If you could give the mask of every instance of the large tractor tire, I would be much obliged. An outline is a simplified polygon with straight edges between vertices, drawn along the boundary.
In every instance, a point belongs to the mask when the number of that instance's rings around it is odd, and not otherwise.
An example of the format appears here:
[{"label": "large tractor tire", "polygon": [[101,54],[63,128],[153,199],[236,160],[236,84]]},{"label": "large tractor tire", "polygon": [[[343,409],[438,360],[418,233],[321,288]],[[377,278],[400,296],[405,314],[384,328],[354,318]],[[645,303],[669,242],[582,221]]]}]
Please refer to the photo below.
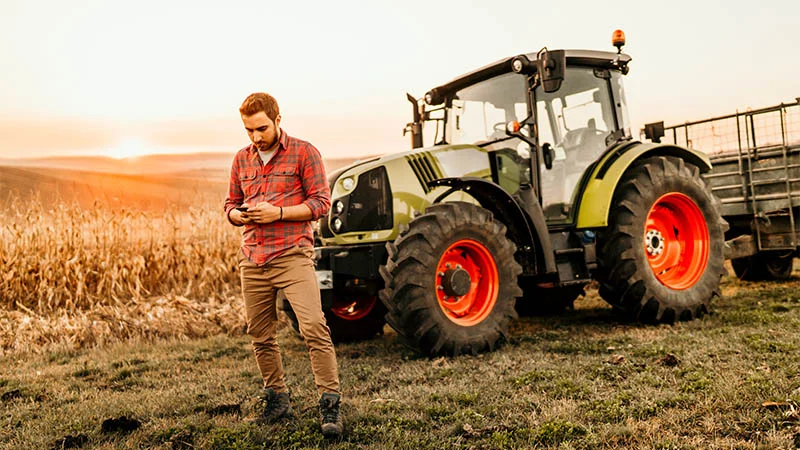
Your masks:
[{"label": "large tractor tire", "polygon": [[434,205],[410,222],[408,227],[394,242],[387,245],[389,256],[387,264],[380,269],[386,286],[379,296],[388,310],[387,321],[397,332],[401,341],[422,354],[451,356],[492,350],[506,338],[509,321],[517,316],[514,308],[516,298],[522,293],[517,283],[517,276],[523,271],[513,256],[517,248],[506,236],[506,227],[494,218],[488,210],[469,203],[453,202]]},{"label": "large tractor tire", "polygon": [[[386,309],[376,295],[358,294],[349,295],[334,293],[333,304],[331,308],[323,311],[328,325],[331,331],[332,342],[337,343],[366,340],[382,333],[385,322]],[[299,324],[295,313],[288,304],[284,311],[293,329],[299,333]]]},{"label": "large tractor tire", "polygon": [[650,323],[671,323],[677,320],[690,320],[706,313],[713,298],[720,296],[719,287],[721,277],[725,272],[723,266],[724,233],[728,226],[721,216],[719,203],[701,177],[699,168],[676,157],[659,156],[646,159],[627,170],[616,189],[609,218],[609,226],[598,235],[599,260],[597,277],[600,282],[599,294],[609,303],[635,319]]},{"label": "large tractor tire", "polygon": [[740,280],[749,281],[757,281],[784,280],[790,278],[793,268],[794,255],[793,252],[762,252],[751,256],[732,259],[731,264],[736,275]]},{"label": "large tractor tire", "polygon": [[516,306],[516,310],[519,316],[526,317],[555,314],[560,313],[566,310],[573,308],[574,302],[577,298],[585,294],[584,285],[579,285],[562,287],[544,288],[528,283],[522,282],[521,287],[523,291],[523,296],[517,299]]}]

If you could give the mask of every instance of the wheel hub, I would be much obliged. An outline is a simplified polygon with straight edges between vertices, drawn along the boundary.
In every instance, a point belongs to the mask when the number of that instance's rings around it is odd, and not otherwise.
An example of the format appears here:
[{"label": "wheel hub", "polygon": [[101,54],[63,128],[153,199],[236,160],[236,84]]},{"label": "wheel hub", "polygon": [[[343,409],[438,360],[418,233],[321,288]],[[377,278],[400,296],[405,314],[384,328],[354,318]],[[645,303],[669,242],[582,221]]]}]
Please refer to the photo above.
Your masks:
[{"label": "wheel hub", "polygon": [[442,278],[442,282],[441,287],[445,294],[449,296],[460,297],[466,295],[470,290],[472,281],[469,272],[468,272],[459,266],[455,268],[447,270]]},{"label": "wheel hub", "polygon": [[665,242],[664,238],[661,232],[657,230],[649,230],[646,234],[645,238],[646,246],[646,250],[650,256],[656,256],[661,254],[664,250],[665,246],[664,242]]},{"label": "wheel hub", "polygon": [[462,239],[451,244],[443,253],[437,265],[435,280],[435,294],[440,306],[448,319],[462,326],[473,326],[483,321],[492,311],[497,300],[499,281],[498,269],[490,250],[481,242],[470,239]]},{"label": "wheel hub", "polygon": [[683,290],[694,286],[702,276],[708,263],[710,252],[709,230],[703,213],[698,205],[691,197],[679,192],[669,192],[658,198],[651,207],[645,222],[644,247],[647,262],[658,281],[670,289]]}]

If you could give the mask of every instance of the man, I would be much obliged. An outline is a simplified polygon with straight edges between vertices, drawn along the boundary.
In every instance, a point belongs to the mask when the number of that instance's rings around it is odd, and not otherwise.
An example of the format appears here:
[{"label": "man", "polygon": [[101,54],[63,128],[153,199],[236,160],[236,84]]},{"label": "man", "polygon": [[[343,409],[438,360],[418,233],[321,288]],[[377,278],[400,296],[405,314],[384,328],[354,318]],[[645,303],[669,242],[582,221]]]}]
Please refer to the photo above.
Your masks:
[{"label": "man", "polygon": [[281,289],[297,315],[300,332],[309,349],[310,360],[320,398],[319,403],[322,433],[327,437],[341,436],[342,423],[339,411],[340,397],[337,362],[328,327],[322,309],[313,260],[314,254],[311,222],[326,214],[330,205],[330,194],[321,157],[317,149],[307,142],[288,136],[280,127],[281,118],[276,100],[267,93],[253,93],[245,99],[239,110],[245,128],[252,144],[238,151],[232,165],[228,196],[224,208],[229,222],[236,226],[244,226],[243,241],[239,256],[242,289],[247,319],[247,332],[251,336],[256,360],[264,382],[262,409],[253,421],[260,424],[271,423],[292,415],[288,388],[285,382],[280,350],[276,339],[277,323],[276,294]]}]

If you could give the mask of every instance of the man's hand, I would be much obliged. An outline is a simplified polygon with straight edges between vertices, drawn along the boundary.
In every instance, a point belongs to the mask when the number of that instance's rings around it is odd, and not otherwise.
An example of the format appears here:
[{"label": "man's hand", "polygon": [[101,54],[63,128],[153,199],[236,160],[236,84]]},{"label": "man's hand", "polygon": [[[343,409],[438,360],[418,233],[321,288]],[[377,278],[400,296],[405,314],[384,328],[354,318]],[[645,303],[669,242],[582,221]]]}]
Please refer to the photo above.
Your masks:
[{"label": "man's hand", "polygon": [[249,209],[246,214],[249,219],[254,223],[263,224],[268,224],[279,220],[280,216],[280,208],[268,202],[258,202],[256,206]]},{"label": "man's hand", "polygon": [[[248,224],[253,221],[249,215],[250,209],[246,212],[239,211],[239,210],[234,208],[229,215],[231,219],[234,223],[244,224]],[[250,206],[246,203],[242,203],[241,207],[247,208]]]}]

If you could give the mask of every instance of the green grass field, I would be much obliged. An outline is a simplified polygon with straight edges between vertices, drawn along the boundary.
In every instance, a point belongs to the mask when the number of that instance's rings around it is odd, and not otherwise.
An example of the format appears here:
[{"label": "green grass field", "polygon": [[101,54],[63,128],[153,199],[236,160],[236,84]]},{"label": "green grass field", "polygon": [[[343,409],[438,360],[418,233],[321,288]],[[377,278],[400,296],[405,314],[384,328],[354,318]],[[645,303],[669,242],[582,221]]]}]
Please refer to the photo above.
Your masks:
[{"label": "green grass field", "polygon": [[[316,397],[305,346],[288,326],[279,335],[297,417],[269,428],[246,425],[241,419],[252,411],[260,381],[246,336],[221,336],[194,341],[129,342],[85,350],[13,355],[0,358],[0,448],[192,448],[211,449],[312,448],[353,449],[527,448],[778,449],[800,448],[800,279],[796,277],[786,282],[745,284],[730,278],[723,279],[724,299],[714,305],[714,313],[696,321],[669,326],[649,326],[621,321],[592,291],[575,305],[577,309],[554,317],[519,319],[513,326],[509,342],[495,353],[453,358],[421,359],[400,346],[391,330],[377,340],[337,346],[344,399],[345,436],[339,441],[325,442],[318,431]],[[139,425],[132,431],[104,430],[103,421],[124,416]]]}]

